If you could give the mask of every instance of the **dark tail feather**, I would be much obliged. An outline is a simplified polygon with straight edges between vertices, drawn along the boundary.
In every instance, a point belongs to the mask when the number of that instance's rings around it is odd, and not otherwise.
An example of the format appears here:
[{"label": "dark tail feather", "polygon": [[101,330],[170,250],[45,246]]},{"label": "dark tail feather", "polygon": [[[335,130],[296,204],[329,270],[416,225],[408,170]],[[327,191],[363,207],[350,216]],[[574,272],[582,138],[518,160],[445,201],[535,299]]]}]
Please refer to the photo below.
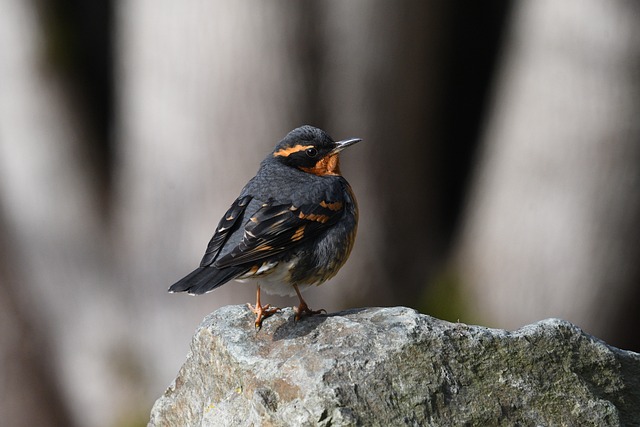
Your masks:
[{"label": "dark tail feather", "polygon": [[190,294],[202,294],[212,290],[220,286],[244,273],[247,269],[236,267],[231,267],[222,269],[218,269],[213,267],[200,267],[195,270],[174,284],[169,288],[169,292],[187,292]]}]

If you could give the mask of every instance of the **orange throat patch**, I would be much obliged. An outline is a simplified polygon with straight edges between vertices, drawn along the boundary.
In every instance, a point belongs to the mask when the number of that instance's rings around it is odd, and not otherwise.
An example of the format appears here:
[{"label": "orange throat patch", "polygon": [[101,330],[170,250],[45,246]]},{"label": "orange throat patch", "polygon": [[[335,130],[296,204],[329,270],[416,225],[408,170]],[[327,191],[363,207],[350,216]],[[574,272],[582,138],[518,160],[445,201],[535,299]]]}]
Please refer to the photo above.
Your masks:
[{"label": "orange throat patch", "polygon": [[315,175],[322,176],[337,176],[341,175],[339,164],[339,157],[338,153],[334,153],[336,154],[329,155],[321,159],[312,167],[307,168],[301,167],[300,169],[304,171]]}]

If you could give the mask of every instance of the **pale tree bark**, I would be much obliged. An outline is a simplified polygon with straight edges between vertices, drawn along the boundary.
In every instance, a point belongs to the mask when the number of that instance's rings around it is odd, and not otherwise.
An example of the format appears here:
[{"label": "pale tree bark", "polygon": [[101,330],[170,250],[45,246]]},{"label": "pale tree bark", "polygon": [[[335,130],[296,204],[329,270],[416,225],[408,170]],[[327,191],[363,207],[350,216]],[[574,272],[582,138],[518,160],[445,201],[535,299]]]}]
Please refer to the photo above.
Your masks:
[{"label": "pale tree bark", "polygon": [[[638,348],[637,329],[638,322],[637,307],[624,313],[624,308],[638,302],[640,240],[637,226],[640,215],[640,54],[640,8],[636,2],[558,1],[519,2],[515,9],[491,116],[484,138],[484,149],[458,252],[461,272],[476,318],[491,325],[512,328],[546,317],[561,317],[576,323],[595,335],[618,345]],[[625,316],[636,323],[622,324]]]},{"label": "pale tree bark", "polygon": [[2,205],[0,202],[0,292],[2,296],[0,300],[0,416],[4,424],[17,427],[41,426],[45,427],[70,426],[74,425],[60,391],[59,377],[51,362],[50,336],[46,334],[31,314],[32,307],[26,300],[25,296],[18,291],[24,283],[18,268],[17,256],[13,249],[16,241],[10,234],[3,216]]},{"label": "pale tree bark", "polygon": [[[8,301],[14,300],[13,309],[22,311],[15,314],[15,327],[3,331],[21,331],[30,335],[24,342],[38,344],[37,337],[46,337],[38,358],[45,373],[43,383],[52,378],[54,388],[62,390],[62,398],[52,397],[24,417],[47,416],[46,403],[66,401],[76,422],[81,425],[94,425],[95,420],[105,416],[100,401],[109,401],[109,380],[117,378],[109,368],[112,345],[119,333],[117,310],[108,271],[109,253],[97,206],[96,197],[82,147],[83,129],[65,91],[66,87],[46,61],[44,38],[35,5],[30,2],[3,0],[0,17],[0,148],[0,195],[9,239],[0,241],[3,253],[10,254],[17,280],[8,280],[2,284],[7,287]],[[23,350],[24,361],[28,361],[34,352],[27,345]],[[29,387],[31,371],[25,373],[24,382],[17,386]],[[20,354],[19,348],[2,349]],[[10,339],[2,343],[8,346],[15,342]],[[55,423],[59,418],[51,415],[50,422]]]},{"label": "pale tree bark", "polygon": [[[119,286],[128,299],[122,309],[129,321],[130,338],[137,348],[136,362],[149,380],[149,401],[167,386],[184,358],[192,332],[204,315],[223,305],[249,302],[255,299],[255,286],[232,282],[207,295],[196,298],[167,294],[167,287],[197,266],[218,221],[238,195],[242,187],[255,173],[261,160],[288,131],[306,122],[315,110],[316,101],[309,98],[306,51],[315,36],[312,17],[299,2],[257,3],[231,1],[189,3],[144,1],[120,3],[117,16],[118,100],[116,226],[118,257],[124,274]],[[295,301],[270,298],[268,302],[289,303]]]}]

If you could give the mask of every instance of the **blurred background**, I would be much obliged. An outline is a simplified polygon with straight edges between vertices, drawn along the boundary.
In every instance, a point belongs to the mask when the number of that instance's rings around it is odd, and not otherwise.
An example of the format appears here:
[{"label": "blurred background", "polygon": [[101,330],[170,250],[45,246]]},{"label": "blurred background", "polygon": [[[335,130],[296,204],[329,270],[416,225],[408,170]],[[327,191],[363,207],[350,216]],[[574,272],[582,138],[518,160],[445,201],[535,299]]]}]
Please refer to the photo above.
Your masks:
[{"label": "blurred background", "polygon": [[[254,301],[255,287],[233,282],[201,298],[167,294],[167,287],[197,266],[218,221],[263,158],[288,131],[304,123],[322,127],[335,138],[360,137],[365,141],[344,153],[342,169],[359,199],[361,214],[359,234],[351,259],[334,280],[306,294],[311,307],[334,311],[357,306],[405,305],[444,319],[511,329],[548,317],[561,317],[618,347],[640,351],[640,227],[640,3],[632,1],[581,0],[497,1],[229,1],[0,0],[0,418],[6,426],[143,426],[153,403],[171,382],[186,357],[191,336],[204,316],[220,306]],[[271,298],[267,301],[291,306],[296,300]]]}]

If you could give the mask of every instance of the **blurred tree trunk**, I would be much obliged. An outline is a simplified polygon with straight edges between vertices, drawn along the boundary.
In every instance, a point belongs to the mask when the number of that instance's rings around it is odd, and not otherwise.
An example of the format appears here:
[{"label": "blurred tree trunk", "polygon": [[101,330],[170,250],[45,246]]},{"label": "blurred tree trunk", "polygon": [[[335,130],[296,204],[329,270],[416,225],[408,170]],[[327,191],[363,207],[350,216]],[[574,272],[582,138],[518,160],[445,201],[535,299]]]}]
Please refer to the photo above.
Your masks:
[{"label": "blurred tree trunk", "polygon": [[[28,396],[39,401],[23,412],[12,413],[25,419],[3,420],[11,425],[20,425],[38,417],[51,424],[68,425],[63,416],[65,408],[50,408],[65,400],[75,422],[81,425],[92,425],[111,408],[103,404],[111,393],[108,387],[92,387],[93,384],[104,384],[114,377],[108,366],[114,337],[121,331],[109,281],[109,249],[100,218],[93,177],[89,170],[82,144],[86,137],[79,112],[69,98],[69,86],[56,73],[47,54],[47,41],[41,27],[35,2],[3,0],[0,18],[0,85],[0,204],[4,209],[4,226],[10,239],[1,239],[0,244],[4,262],[11,263],[12,278],[2,278],[7,315],[13,313],[11,327],[2,331],[12,333],[2,340],[2,352],[15,358],[25,376],[21,382],[13,381],[15,396]],[[35,389],[30,375],[42,376],[42,389]],[[95,340],[97,326],[103,339]],[[51,395],[56,390],[62,390],[62,396]],[[14,370],[9,376],[20,375]],[[3,363],[2,370],[11,366]],[[39,337],[47,337],[41,344]]]},{"label": "blurred tree trunk", "polygon": [[343,171],[352,182],[360,203],[360,230],[354,253],[341,274],[341,285],[330,288],[335,301],[343,301],[341,308],[356,305],[388,305],[401,304],[414,306],[425,285],[434,273],[445,243],[439,210],[433,207],[438,201],[440,156],[437,148],[440,129],[436,121],[436,110],[442,96],[438,82],[442,75],[444,54],[442,40],[447,30],[446,7],[436,2],[334,1],[327,3],[325,18],[326,57],[322,74],[327,90],[321,93],[330,129],[347,129],[347,133],[365,138],[363,144],[345,156]]},{"label": "blurred tree trunk", "polygon": [[2,204],[0,199],[0,292],[1,296],[0,301],[0,418],[4,425],[15,427],[41,426],[46,427],[73,426],[67,406],[60,392],[59,380],[48,359],[51,355],[49,343],[50,338],[42,329],[34,325],[37,321],[32,317],[23,295],[18,295],[17,291],[24,282],[16,268],[18,264],[14,249],[14,239],[10,237],[3,217]]},{"label": "blurred tree trunk", "polygon": [[491,118],[485,134],[485,146],[458,251],[462,276],[479,319],[495,326],[513,328],[544,317],[562,317],[576,323],[595,335],[621,347],[640,349],[637,327],[640,323],[637,307],[624,311],[639,300],[640,212],[640,72],[640,7],[637,2],[560,1],[519,2],[515,11]]}]

